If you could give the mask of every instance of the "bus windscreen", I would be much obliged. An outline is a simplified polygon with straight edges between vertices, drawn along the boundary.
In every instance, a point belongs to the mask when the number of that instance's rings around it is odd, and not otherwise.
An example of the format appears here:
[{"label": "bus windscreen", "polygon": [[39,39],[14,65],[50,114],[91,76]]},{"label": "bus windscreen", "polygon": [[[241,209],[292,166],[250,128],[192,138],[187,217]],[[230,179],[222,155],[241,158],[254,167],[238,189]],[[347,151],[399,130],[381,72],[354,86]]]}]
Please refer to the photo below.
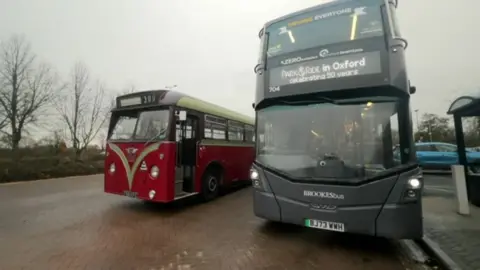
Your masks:
[{"label": "bus windscreen", "polygon": [[351,41],[366,38],[380,36],[384,34],[381,11],[381,5],[382,1],[376,0],[363,0],[359,1],[354,1],[323,7],[274,23],[266,28],[269,36],[267,54],[269,58],[296,51],[332,44]]},{"label": "bus windscreen", "polygon": [[257,111],[257,134],[259,139],[257,160],[269,168],[280,171],[294,178],[301,179],[309,178],[313,179],[322,178],[352,181],[360,181],[365,178],[369,178],[399,165],[399,161],[394,159],[392,152],[393,146],[399,142],[398,133],[398,106],[396,101],[382,102],[364,102],[353,104],[336,104],[322,103],[306,105],[275,105]]},{"label": "bus windscreen", "polygon": [[115,112],[112,118],[114,125],[109,137],[110,140],[149,140],[153,139],[162,140],[166,138],[168,130],[170,115],[169,110],[154,110],[150,111],[127,111]]}]

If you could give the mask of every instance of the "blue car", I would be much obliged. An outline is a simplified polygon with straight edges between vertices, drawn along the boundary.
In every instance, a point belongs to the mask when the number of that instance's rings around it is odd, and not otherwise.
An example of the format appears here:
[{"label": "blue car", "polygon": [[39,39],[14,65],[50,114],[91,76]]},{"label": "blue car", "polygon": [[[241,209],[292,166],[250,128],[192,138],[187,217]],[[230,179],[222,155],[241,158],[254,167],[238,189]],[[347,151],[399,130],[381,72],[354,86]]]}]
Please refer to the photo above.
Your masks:
[{"label": "blue car", "polygon": [[[417,159],[419,163],[423,168],[430,169],[450,169],[450,165],[458,164],[457,146],[453,144],[438,142],[420,142],[416,144],[416,151]],[[466,148],[466,152],[467,158],[468,163],[476,163],[480,164],[480,152],[477,152],[472,149]],[[476,166],[472,166],[472,170],[476,171]]]}]

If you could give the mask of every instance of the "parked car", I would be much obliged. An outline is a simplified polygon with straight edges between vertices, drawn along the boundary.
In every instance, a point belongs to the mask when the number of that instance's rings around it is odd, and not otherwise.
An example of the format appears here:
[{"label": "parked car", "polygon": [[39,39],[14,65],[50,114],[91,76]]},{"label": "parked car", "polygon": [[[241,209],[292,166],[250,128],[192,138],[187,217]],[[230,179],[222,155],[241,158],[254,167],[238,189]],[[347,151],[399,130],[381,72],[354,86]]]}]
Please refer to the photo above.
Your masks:
[{"label": "parked car", "polygon": [[475,152],[480,152],[480,146],[474,146],[476,147],[466,148],[469,149]]},{"label": "parked car", "polygon": [[[420,142],[416,144],[416,154],[419,165],[426,169],[434,169],[449,170],[451,165],[458,164],[457,146],[453,144],[438,142]],[[473,172],[478,172],[480,167],[480,152],[475,151],[474,149],[466,148],[466,152],[467,158],[468,163],[472,164],[470,168]]]}]

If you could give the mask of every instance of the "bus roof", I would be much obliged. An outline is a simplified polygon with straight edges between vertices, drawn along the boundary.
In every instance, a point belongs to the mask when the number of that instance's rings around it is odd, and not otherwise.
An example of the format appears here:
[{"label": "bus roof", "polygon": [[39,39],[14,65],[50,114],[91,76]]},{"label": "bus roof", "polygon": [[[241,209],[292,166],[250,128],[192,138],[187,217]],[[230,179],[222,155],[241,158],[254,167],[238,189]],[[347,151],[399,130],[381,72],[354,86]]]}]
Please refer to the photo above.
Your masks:
[{"label": "bus roof", "polygon": [[354,0],[324,0],[324,2],[311,7],[306,8],[287,14],[272,20],[268,21],[265,25],[265,27],[267,27],[275,23],[289,18],[298,15],[311,11],[321,8],[324,8],[350,2],[354,2]]},{"label": "bus roof", "polygon": [[228,109],[220,106],[185,94],[180,92],[169,90],[149,90],[145,91],[142,91],[131,93],[117,97],[117,107],[118,109],[119,100],[127,98],[145,95],[153,95],[157,98],[154,104],[149,105],[176,105],[184,108],[198,111],[216,116],[222,117],[247,124],[254,125],[255,122],[253,118]]},{"label": "bus roof", "polygon": [[185,96],[180,98],[176,104],[178,106],[206,113],[218,116],[237,121],[247,124],[254,125],[254,118],[244,115],[240,114],[236,112],[217,105],[212,103],[211,103],[198,99],[189,96]]}]

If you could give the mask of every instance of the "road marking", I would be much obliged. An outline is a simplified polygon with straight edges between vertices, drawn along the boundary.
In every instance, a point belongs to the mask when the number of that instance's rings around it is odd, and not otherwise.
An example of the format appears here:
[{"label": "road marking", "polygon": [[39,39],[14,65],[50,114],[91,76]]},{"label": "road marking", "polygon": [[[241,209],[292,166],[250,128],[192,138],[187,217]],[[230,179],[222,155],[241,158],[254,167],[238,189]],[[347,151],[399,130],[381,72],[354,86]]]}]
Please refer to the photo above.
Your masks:
[{"label": "road marking", "polygon": [[2,183],[0,183],[0,186],[8,186],[24,184],[28,184],[41,182],[55,180],[72,180],[78,178],[86,177],[99,176],[104,174],[93,174],[91,175],[85,175],[75,176],[56,178],[41,179],[35,180],[21,181]]},{"label": "road marking", "polygon": [[429,191],[427,190],[434,191],[439,191],[449,193],[453,193],[455,192],[451,189],[449,189],[434,187],[425,187],[426,190]]},{"label": "road marking", "polygon": [[451,189],[455,188],[453,186],[445,185],[430,185],[426,184],[425,187],[426,188],[436,188],[447,189]]},{"label": "road marking", "polygon": [[445,170],[423,170],[423,173],[427,175],[451,175],[451,171]]}]

